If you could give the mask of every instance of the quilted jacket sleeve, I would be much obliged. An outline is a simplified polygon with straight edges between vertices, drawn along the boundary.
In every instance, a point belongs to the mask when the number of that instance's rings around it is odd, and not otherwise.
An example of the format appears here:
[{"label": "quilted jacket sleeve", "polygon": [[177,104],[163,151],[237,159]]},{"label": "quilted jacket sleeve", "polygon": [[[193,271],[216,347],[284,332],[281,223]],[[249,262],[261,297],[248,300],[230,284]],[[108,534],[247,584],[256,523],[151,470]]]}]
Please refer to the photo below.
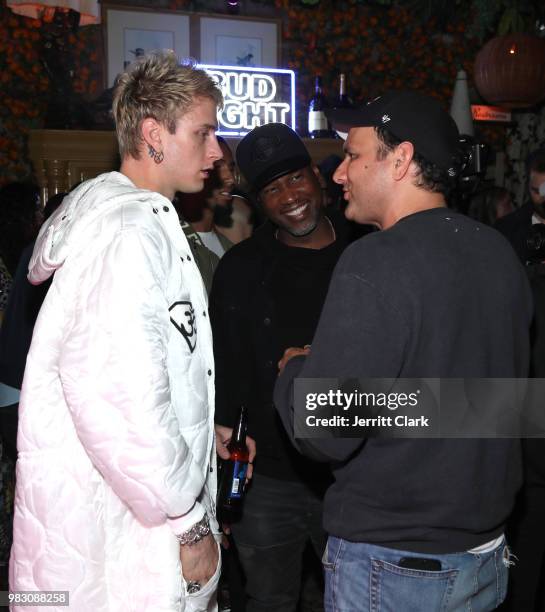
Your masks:
[{"label": "quilted jacket sleeve", "polygon": [[[148,525],[158,525],[170,518],[178,518],[170,524],[175,532],[183,532],[203,516],[204,510],[196,501],[204,485],[206,467],[196,464],[170,400],[167,353],[170,325],[166,289],[173,262],[164,235],[135,228],[123,229],[80,271],[75,308],[66,314],[69,322],[59,357],[61,380],[77,434],[92,462],[115,492],[131,509],[141,522]],[[190,406],[181,409],[191,414]]]}]

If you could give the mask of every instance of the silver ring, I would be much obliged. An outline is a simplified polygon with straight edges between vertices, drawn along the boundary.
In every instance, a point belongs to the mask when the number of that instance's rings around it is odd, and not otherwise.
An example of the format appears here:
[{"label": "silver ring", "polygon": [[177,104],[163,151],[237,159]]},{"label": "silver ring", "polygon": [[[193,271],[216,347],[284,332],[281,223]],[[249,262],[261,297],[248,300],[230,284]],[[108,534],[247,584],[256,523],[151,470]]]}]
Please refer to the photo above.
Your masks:
[{"label": "silver ring", "polygon": [[201,586],[199,582],[197,581],[191,581],[187,582],[187,591],[189,595],[194,594],[200,591],[201,590]]}]

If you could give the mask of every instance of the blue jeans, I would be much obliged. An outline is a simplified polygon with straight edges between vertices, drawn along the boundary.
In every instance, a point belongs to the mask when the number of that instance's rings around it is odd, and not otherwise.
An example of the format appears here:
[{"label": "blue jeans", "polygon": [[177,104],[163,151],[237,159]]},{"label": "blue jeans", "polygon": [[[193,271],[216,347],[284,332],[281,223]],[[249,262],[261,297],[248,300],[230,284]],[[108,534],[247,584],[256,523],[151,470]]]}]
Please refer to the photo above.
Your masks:
[{"label": "blue jeans", "polygon": [[[424,554],[397,550],[363,543],[355,543],[330,536],[328,542],[323,561],[325,573],[325,612],[482,612],[495,609],[505,598],[508,578],[509,552],[504,542],[489,553]],[[399,567],[400,558],[431,558],[441,562],[441,570],[433,571]]]}]

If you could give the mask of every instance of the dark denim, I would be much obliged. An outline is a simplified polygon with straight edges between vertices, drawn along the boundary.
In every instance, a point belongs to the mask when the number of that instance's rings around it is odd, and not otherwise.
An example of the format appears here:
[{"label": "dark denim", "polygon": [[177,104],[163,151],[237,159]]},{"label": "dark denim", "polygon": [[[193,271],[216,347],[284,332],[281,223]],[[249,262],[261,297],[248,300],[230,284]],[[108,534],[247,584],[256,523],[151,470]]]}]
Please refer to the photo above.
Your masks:
[{"label": "dark denim", "polygon": [[302,577],[304,570],[302,559],[307,544],[311,542],[315,552],[317,580],[309,581],[309,587],[304,589],[302,600],[307,593],[313,601],[310,605],[312,610],[323,609],[322,599],[321,574],[319,560],[325,547],[326,535],[321,525],[322,511],[322,501],[303,483],[274,479],[255,473],[245,501],[242,521],[231,525],[239,556],[246,578],[247,612],[295,612],[300,596]]},{"label": "dark denim", "polygon": [[[483,612],[494,609],[505,599],[508,576],[509,552],[504,542],[491,552],[479,554],[468,553],[444,554],[422,554],[397,550],[361,543],[355,543],[330,536],[324,558],[325,580],[325,612]],[[397,565],[402,557],[432,558],[439,560],[443,568],[439,571],[428,571],[404,568]]]},{"label": "dark denim", "polygon": [[509,521],[507,533],[516,561],[510,572],[507,598],[501,609],[506,612],[545,612],[545,528],[544,524],[545,510],[545,439],[525,439],[522,444],[523,450],[525,478],[523,487],[519,494],[514,511]]}]

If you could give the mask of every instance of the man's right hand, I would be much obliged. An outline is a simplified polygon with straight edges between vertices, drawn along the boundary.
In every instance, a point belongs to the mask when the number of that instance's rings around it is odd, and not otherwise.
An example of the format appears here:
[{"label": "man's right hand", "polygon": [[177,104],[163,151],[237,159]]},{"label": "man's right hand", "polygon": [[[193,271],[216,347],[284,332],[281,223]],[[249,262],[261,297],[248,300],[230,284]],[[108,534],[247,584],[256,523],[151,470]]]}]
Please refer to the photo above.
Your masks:
[{"label": "man's right hand", "polygon": [[310,353],[311,345],[306,345],[302,348],[296,347],[291,347],[286,349],[281,359],[278,363],[279,375],[282,374],[283,371],[288,362],[294,357],[299,356],[308,356]]}]

